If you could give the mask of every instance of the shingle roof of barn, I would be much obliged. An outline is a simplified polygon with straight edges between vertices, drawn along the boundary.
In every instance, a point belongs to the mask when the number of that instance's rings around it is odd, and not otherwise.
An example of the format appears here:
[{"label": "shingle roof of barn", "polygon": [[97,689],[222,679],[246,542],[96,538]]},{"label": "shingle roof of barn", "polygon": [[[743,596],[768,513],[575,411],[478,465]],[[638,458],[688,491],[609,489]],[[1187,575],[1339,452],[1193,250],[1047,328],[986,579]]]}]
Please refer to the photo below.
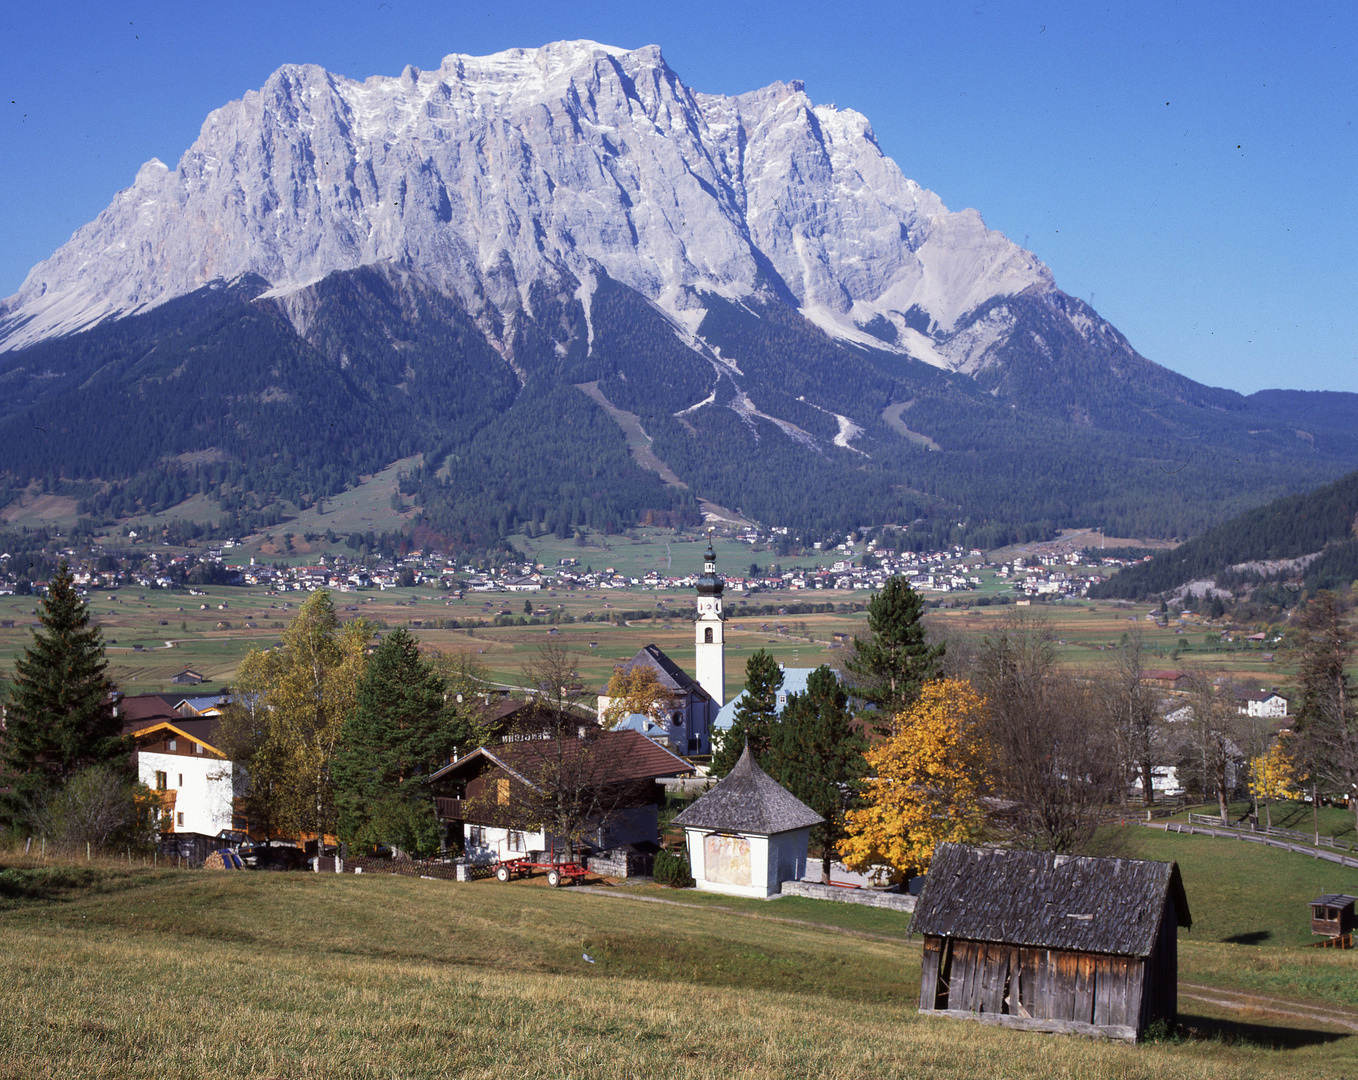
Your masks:
[{"label": "shingle roof of barn", "polygon": [[1178,926],[1191,926],[1191,919],[1177,863],[1107,858],[1070,857],[1044,853],[984,849],[944,843],[934,852],[924,889],[912,918],[911,932],[980,941],[1144,957],[1152,952],[1167,897],[1175,906]]},{"label": "shingle roof of barn", "polygon": [[765,773],[754,760],[747,747],[729,774],[673,820],[676,825],[769,835],[821,824],[823,819]]}]

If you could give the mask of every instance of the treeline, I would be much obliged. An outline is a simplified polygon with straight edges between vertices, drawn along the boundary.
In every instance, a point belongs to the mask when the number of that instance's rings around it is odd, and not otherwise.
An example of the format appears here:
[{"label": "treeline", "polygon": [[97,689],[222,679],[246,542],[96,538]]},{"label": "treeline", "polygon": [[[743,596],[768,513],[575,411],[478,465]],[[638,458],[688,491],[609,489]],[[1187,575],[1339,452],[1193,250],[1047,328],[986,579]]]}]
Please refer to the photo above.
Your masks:
[{"label": "treeline", "polygon": [[[1192,580],[1209,578],[1231,587],[1282,576],[1296,578],[1305,575],[1308,589],[1345,586],[1358,576],[1358,547],[1351,538],[1353,523],[1358,513],[1358,473],[1354,473],[1310,493],[1283,498],[1243,514],[1147,562],[1124,569],[1090,591],[1091,597],[1141,599],[1174,589]],[[1229,567],[1244,563],[1295,559],[1320,552],[1320,557],[1304,569],[1231,571]]]}]

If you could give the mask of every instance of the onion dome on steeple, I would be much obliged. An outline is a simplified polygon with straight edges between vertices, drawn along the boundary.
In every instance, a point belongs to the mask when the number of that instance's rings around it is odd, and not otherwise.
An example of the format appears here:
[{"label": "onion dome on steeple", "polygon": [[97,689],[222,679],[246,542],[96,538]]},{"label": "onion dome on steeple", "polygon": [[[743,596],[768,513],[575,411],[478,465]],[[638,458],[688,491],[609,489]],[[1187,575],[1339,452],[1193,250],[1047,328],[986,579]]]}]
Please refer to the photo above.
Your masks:
[{"label": "onion dome on steeple", "polygon": [[697,581],[697,591],[700,596],[721,596],[724,588],[724,580],[716,573],[716,558],[712,543],[711,530],[709,530],[709,543],[705,552],[703,573]]}]

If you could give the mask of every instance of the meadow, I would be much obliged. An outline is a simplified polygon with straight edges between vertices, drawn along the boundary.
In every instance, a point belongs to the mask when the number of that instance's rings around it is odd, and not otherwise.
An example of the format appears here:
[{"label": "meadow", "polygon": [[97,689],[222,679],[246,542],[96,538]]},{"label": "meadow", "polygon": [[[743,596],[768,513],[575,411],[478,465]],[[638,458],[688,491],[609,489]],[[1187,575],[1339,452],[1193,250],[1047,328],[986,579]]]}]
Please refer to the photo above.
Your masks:
[{"label": "meadow", "polygon": [[1121,839],[1127,853],[1180,860],[1194,917],[1194,929],[1181,933],[1181,1034],[1137,1047],[1006,1031],[918,1016],[919,951],[903,914],[810,900],[744,901],[642,885],[548,890],[539,881],[461,884],[395,877],[165,870],[109,862],[69,865],[0,857],[0,986],[0,1077],[524,1077],[1030,1077],[1035,1069],[1052,1078],[1334,1078],[1358,1074],[1355,954],[1305,948],[1306,900],[1328,879],[1311,861],[1208,840],[1132,830]]},{"label": "meadow", "polygon": [[[427,585],[414,588],[333,594],[342,618],[363,616],[391,628],[408,624],[428,648],[467,654],[488,669],[494,681],[517,686],[523,668],[542,645],[556,642],[569,650],[586,686],[603,688],[615,664],[654,642],[684,667],[693,665],[692,590],[551,588],[530,596],[542,625],[438,629],[440,619],[492,623],[501,613],[516,620],[524,614],[525,594],[468,592],[461,598]],[[268,588],[208,586],[201,597],[178,591],[126,587],[115,594],[97,590],[89,596],[91,615],[103,628],[111,676],[128,693],[172,690],[171,676],[189,666],[209,680],[204,693],[222,688],[250,648],[271,647],[304,598],[303,592],[272,593]],[[1010,606],[966,606],[977,594],[949,597],[925,617],[933,630],[960,642],[979,642],[998,620],[1016,612],[1040,616],[1051,628],[1061,664],[1093,673],[1111,665],[1124,634],[1142,632],[1149,666],[1224,672],[1247,685],[1284,685],[1291,672],[1283,656],[1267,663],[1259,647],[1228,651],[1218,642],[1209,650],[1206,639],[1221,636],[1206,626],[1161,628],[1145,619],[1145,606],[1068,601],[1017,608]],[[728,694],[742,686],[746,659],[763,648],[787,666],[843,665],[849,641],[866,633],[867,591],[816,590],[756,592],[744,597],[734,589],[726,594]],[[31,640],[29,628],[36,624],[36,597],[0,597],[0,675]],[[833,612],[742,615],[741,599],[753,606],[834,605]],[[1195,649],[1173,658],[1174,645],[1191,636]],[[554,610],[577,621],[548,626],[546,617]],[[645,611],[649,617],[616,623],[621,614]]]},{"label": "meadow", "polygon": [[[544,625],[439,629],[436,620],[493,621],[502,613],[516,619],[524,614],[524,594],[467,592],[463,598],[426,584],[416,588],[334,594],[342,617],[365,616],[388,626],[409,625],[428,648],[468,654],[502,685],[519,685],[524,665],[548,642],[570,650],[583,683],[591,692],[604,687],[615,664],[652,642],[692,670],[692,590],[550,588],[530,597]],[[188,666],[208,679],[201,692],[212,693],[228,683],[248,650],[272,645],[306,594],[257,588],[208,586],[205,595],[136,587],[90,594],[91,614],[104,630],[111,676],[128,693],[179,690],[168,680]],[[1283,655],[1267,661],[1260,645],[1220,641],[1220,630],[1192,617],[1163,628],[1148,619],[1149,605],[1068,600],[1019,608],[997,601],[1014,597],[1010,583],[984,570],[978,591],[956,594],[926,594],[934,606],[926,617],[933,631],[960,642],[978,642],[999,619],[1018,612],[1042,617],[1051,629],[1061,664],[1093,673],[1112,664],[1117,646],[1132,632],[1142,633],[1148,666],[1221,671],[1249,686],[1284,685],[1291,672]],[[788,590],[744,592],[732,585],[726,594],[728,695],[740,690],[748,655],[763,648],[787,666],[843,665],[848,641],[866,632],[866,590]],[[227,562],[314,563],[322,552],[354,554],[342,543],[347,531],[399,529],[403,519],[387,505],[399,471],[415,461],[411,458],[274,531],[227,552]],[[698,572],[707,538],[699,532],[640,527],[618,536],[589,535],[584,541],[515,535],[514,543],[549,570],[564,559],[634,577]],[[828,566],[844,553],[818,552],[782,561],[770,548],[727,537],[714,537],[719,569],[728,576],[742,576],[752,565]],[[0,678],[9,671],[36,623],[36,597],[0,597]],[[753,605],[834,604],[832,613],[740,615],[741,600]],[[544,621],[551,610],[577,620],[551,629]],[[1051,545],[1034,545],[993,554],[1006,560]],[[620,613],[651,612],[651,617],[616,625]],[[154,533],[167,514],[138,524]],[[292,536],[293,552],[284,552],[284,529]],[[338,538],[332,545],[321,534],[329,527]]]}]

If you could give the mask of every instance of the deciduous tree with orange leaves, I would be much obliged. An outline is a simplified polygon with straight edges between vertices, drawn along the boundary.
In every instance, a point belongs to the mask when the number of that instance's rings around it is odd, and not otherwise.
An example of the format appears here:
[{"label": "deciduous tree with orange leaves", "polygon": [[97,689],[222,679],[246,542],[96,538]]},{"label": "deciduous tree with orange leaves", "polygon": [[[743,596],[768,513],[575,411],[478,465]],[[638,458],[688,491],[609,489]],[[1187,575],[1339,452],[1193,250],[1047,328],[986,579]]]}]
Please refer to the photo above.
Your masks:
[{"label": "deciduous tree with orange leaves", "polygon": [[865,754],[873,775],[862,783],[861,793],[866,805],[847,813],[847,836],[838,847],[847,867],[860,872],[886,866],[893,881],[927,868],[936,845],[944,841],[966,842],[975,838],[985,821],[980,799],[989,782],[991,754],[984,736],[985,699],[963,680],[948,679],[924,685],[916,702],[896,717],[893,735]]}]

